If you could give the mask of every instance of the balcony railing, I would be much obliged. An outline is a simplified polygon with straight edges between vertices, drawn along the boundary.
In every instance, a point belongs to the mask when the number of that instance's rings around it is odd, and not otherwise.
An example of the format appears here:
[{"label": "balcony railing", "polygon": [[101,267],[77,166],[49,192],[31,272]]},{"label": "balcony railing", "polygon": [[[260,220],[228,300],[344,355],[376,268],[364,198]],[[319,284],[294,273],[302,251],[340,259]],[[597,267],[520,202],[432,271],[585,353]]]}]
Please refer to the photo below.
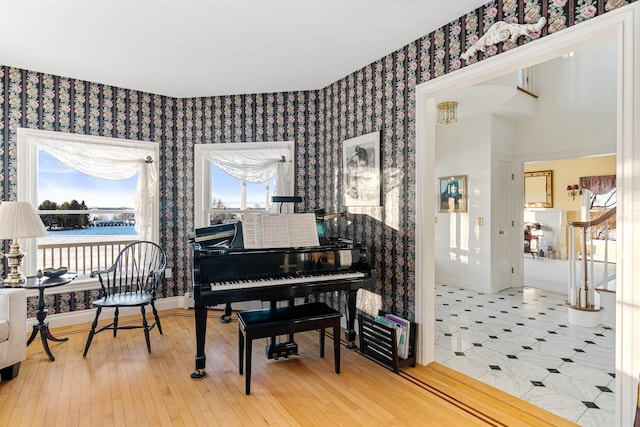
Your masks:
[{"label": "balcony railing", "polygon": [[64,266],[70,271],[75,271],[80,276],[87,276],[93,271],[109,268],[114,262],[119,253],[127,244],[135,242],[137,240],[120,240],[116,241],[104,241],[69,243],[56,243],[38,244],[38,269]]}]

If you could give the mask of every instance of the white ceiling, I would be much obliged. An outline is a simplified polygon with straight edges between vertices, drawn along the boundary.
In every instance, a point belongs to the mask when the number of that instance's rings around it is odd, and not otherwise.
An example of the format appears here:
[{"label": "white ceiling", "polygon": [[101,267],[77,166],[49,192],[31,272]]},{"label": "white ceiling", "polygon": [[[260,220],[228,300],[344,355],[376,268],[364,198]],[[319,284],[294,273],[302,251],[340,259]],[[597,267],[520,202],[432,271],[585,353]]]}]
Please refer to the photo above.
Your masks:
[{"label": "white ceiling", "polygon": [[484,4],[486,0],[76,0],[0,0],[0,64],[172,97],[194,97],[320,89],[365,66]]}]

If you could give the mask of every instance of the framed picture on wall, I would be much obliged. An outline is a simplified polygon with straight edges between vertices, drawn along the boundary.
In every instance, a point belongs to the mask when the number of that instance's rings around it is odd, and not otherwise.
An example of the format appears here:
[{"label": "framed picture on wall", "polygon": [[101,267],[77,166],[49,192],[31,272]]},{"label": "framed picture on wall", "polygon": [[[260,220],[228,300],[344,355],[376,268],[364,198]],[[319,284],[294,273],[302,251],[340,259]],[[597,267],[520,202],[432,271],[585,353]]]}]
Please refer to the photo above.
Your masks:
[{"label": "framed picture on wall", "polygon": [[440,197],[439,204],[439,212],[450,213],[458,213],[467,212],[467,179],[466,175],[457,175],[459,176],[438,177],[439,185],[439,193]]},{"label": "framed picture on wall", "polygon": [[381,206],[381,176],[380,143],[380,132],[376,131],[344,141],[342,146],[343,168],[343,206]]}]

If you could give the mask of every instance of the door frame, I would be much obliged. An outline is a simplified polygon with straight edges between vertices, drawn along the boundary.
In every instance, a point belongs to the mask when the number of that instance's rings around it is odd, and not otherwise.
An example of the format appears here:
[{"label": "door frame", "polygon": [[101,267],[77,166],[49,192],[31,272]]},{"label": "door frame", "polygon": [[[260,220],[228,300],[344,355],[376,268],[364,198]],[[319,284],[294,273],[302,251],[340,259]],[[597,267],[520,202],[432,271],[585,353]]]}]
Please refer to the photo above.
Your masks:
[{"label": "door frame", "polygon": [[434,315],[435,287],[435,267],[433,250],[434,234],[434,217],[437,210],[435,184],[436,97],[489,79],[494,76],[516,71],[557,57],[564,53],[612,38],[617,40],[618,83],[617,88],[617,173],[620,191],[618,201],[618,233],[625,236],[618,251],[617,272],[621,285],[616,297],[616,425],[632,425],[636,407],[638,376],[640,370],[640,291],[634,292],[632,283],[640,283],[640,269],[634,271],[632,260],[640,258],[640,183],[633,179],[640,175],[640,99],[640,3],[636,2],[582,23],[416,86],[416,307],[416,319],[421,325],[418,340],[418,363],[427,364],[435,360],[435,319]]}]

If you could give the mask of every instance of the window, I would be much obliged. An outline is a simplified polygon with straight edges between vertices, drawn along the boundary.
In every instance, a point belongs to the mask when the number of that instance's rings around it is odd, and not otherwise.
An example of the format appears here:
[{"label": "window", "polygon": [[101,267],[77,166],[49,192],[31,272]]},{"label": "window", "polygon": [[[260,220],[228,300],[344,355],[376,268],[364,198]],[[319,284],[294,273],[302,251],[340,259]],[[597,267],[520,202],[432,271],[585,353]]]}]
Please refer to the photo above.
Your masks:
[{"label": "window", "polygon": [[268,181],[260,183],[251,183],[234,177],[222,170],[213,163],[209,162],[209,171],[210,177],[209,188],[211,188],[209,217],[210,219],[209,224],[218,224],[237,220],[237,213],[248,210],[259,211],[268,211],[271,206],[271,198],[274,194],[275,184],[275,176]]},{"label": "window", "polygon": [[120,180],[109,180],[92,176],[78,172],[60,162],[45,150],[38,150],[38,201],[37,208],[44,223],[49,231],[58,231],[50,234],[49,238],[81,236],[89,237],[94,236],[138,235],[134,228],[135,220],[134,205],[138,172],[131,178]]},{"label": "window", "polygon": [[272,195],[293,195],[293,170],[292,166],[293,142],[265,142],[258,143],[199,144],[195,146],[195,210],[194,215],[196,228],[203,227],[213,224],[237,220],[239,213],[251,210],[269,210],[273,208],[270,201]]},{"label": "window", "polygon": [[[56,210],[56,215],[46,210],[41,210],[43,221],[51,227],[80,226],[83,221],[105,219],[117,217],[135,225],[137,239],[157,242],[159,233],[158,166],[159,149],[156,143],[18,128],[17,187],[18,200],[29,201],[37,209],[44,200],[39,197],[40,193],[47,194],[58,194],[52,202],[59,203],[68,202],[64,210]],[[24,271],[33,275],[40,264],[38,257],[45,257],[37,249],[36,239],[29,239],[24,246],[30,255],[25,258]],[[61,192],[51,193],[44,178],[56,167],[68,174],[73,175],[78,187],[67,184],[60,178],[56,179],[56,186]],[[78,215],[75,211],[84,207],[82,197],[73,194],[78,188],[91,191],[96,197],[88,208],[93,208]],[[121,186],[122,192],[108,190],[109,186]],[[113,209],[96,209],[107,206]],[[111,198],[117,193],[116,199]]]},{"label": "window", "polygon": [[589,200],[590,204],[589,207],[590,211],[595,211],[600,212],[608,210],[617,206],[617,190],[618,189],[614,188],[607,193],[601,194],[594,194],[589,191]]}]

